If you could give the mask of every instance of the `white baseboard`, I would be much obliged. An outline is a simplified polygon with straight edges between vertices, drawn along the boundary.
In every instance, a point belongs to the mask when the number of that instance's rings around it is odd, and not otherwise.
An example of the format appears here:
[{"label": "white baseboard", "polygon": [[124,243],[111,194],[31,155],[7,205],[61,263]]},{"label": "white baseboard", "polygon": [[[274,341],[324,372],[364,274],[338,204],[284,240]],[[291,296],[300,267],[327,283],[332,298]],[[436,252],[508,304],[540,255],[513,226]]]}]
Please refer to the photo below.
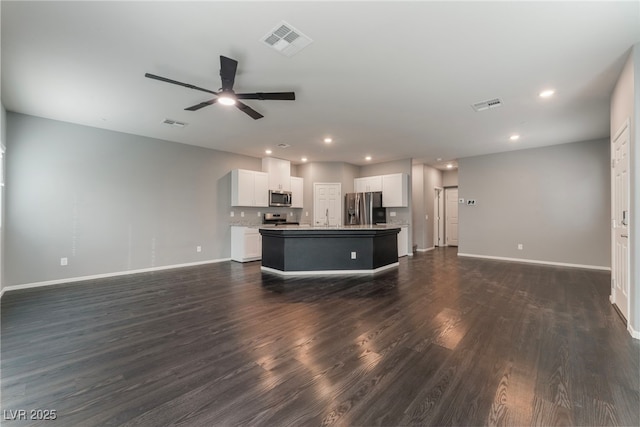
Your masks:
[{"label": "white baseboard", "polygon": [[640,331],[635,330],[630,323],[629,321],[628,323],[627,329],[633,339],[640,339]]},{"label": "white baseboard", "polygon": [[366,270],[331,270],[297,271],[283,271],[263,266],[261,266],[261,270],[266,272],[270,272],[276,274],[284,276],[305,276],[309,275],[313,276],[326,275],[336,275],[359,274],[373,274],[392,268],[399,266],[399,261],[385,266],[374,269]]},{"label": "white baseboard", "polygon": [[577,264],[556,262],[548,261],[525,259],[518,258],[502,257],[483,255],[464,253],[458,252],[458,256],[479,258],[495,260],[510,261],[526,263],[556,266],[579,268],[596,270],[607,271],[611,271],[611,267]]},{"label": "white baseboard", "polygon": [[170,269],[186,267],[230,261],[232,258],[221,258],[223,259],[218,259],[203,261],[155,267],[133,270],[85,276],[60,279],[9,286],[4,287],[0,292],[0,298],[8,291],[20,290],[62,284],[66,284],[83,281],[114,277],[149,272],[166,270]]},{"label": "white baseboard", "polygon": [[435,247],[432,247],[428,248],[424,248],[426,249],[418,248],[415,250],[418,252],[426,252],[431,251],[435,249]]}]

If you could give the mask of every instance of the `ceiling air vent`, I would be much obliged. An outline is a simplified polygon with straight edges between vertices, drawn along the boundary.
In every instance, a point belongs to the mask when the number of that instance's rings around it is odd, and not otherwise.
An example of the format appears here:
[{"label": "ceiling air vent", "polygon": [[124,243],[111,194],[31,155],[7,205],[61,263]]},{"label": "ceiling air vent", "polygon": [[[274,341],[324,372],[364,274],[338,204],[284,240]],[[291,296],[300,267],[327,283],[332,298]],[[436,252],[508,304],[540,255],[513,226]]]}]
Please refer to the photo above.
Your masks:
[{"label": "ceiling air vent", "polygon": [[281,143],[277,145],[280,148],[284,148],[282,149],[290,147],[290,145],[285,143]]},{"label": "ceiling air vent", "polygon": [[472,104],[472,108],[477,112],[486,110],[492,108],[496,108],[502,106],[502,101],[498,98],[488,100],[479,102]]},{"label": "ceiling air vent", "polygon": [[168,119],[163,119],[165,120],[161,123],[174,127],[182,128],[184,127],[188,124],[187,123],[173,120],[166,118]]},{"label": "ceiling air vent", "polygon": [[310,44],[313,40],[289,24],[283,21],[271,30],[271,31],[261,38],[261,41],[267,45],[288,57],[292,56]]}]

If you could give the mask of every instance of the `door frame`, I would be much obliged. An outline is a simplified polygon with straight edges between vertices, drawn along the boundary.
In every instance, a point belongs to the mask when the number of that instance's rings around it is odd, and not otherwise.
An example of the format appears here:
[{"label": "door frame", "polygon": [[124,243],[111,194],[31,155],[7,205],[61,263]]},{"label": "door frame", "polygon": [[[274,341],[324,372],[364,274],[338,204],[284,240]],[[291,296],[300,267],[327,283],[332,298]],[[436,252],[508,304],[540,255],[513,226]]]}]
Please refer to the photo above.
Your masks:
[{"label": "door frame", "polygon": [[444,224],[443,220],[444,210],[444,187],[434,187],[434,209],[433,213],[434,223],[434,230],[433,245],[434,247],[445,246],[444,237]]},{"label": "door frame", "polygon": [[338,182],[314,182],[313,185],[313,224],[316,225],[316,201],[317,193],[316,189],[318,185],[338,185],[338,190],[340,194],[339,199],[340,199],[339,216],[339,225],[342,225],[344,220],[343,215],[344,205],[343,207],[344,200],[343,202],[342,184]]},{"label": "door frame", "polygon": [[[626,131],[627,135],[627,159],[629,163],[628,168],[630,173],[631,162],[630,155],[630,144],[631,140],[630,129],[630,120],[627,118],[613,136],[611,140],[611,176],[610,180],[611,190],[611,287],[610,302],[614,305],[618,307],[616,295],[616,284],[615,279],[617,275],[616,242],[616,235],[617,231],[616,222],[616,203],[615,180],[615,143]],[[628,330],[631,323],[629,318],[631,313],[631,261],[630,254],[631,248],[628,242],[626,254],[626,280],[628,288],[626,303],[625,311],[626,315],[625,321]],[[626,185],[627,193],[627,211],[629,213],[631,189],[630,174],[628,172]],[[631,234],[630,230],[631,226],[627,224],[627,235]]]},{"label": "door frame", "polygon": [[[453,190],[455,189],[458,193],[458,197],[455,198],[458,200],[459,194],[459,190],[458,186],[453,186],[449,187],[444,187],[444,201],[445,207],[444,212],[445,218],[444,225],[445,229],[444,238],[445,242],[444,246],[449,246],[449,235],[450,231],[449,230],[450,226],[447,218],[449,214],[446,207],[447,203],[447,191]],[[459,219],[456,226],[458,229],[456,231],[458,235],[457,244],[451,246],[459,247]],[[459,207],[456,201],[456,205],[458,209],[458,219],[459,217]]]}]

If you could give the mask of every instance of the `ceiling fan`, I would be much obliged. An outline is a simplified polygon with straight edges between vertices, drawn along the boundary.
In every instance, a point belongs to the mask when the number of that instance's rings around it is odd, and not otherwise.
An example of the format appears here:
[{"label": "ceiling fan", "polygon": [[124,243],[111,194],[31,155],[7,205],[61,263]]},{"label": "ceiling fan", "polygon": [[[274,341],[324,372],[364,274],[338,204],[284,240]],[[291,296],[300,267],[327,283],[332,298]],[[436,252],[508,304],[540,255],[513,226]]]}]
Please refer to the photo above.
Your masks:
[{"label": "ceiling fan", "polygon": [[186,83],[181,82],[152,74],[146,72],[145,77],[158,80],[213,94],[216,98],[194,105],[184,109],[190,111],[196,111],[206,106],[215,104],[217,102],[224,105],[234,105],[239,109],[254,119],[259,119],[265,116],[240,101],[245,99],[268,100],[295,100],[295,92],[267,92],[245,93],[234,93],[233,88],[238,62],[236,60],[220,55],[220,62],[221,66],[220,73],[222,84],[221,90],[217,92]]}]

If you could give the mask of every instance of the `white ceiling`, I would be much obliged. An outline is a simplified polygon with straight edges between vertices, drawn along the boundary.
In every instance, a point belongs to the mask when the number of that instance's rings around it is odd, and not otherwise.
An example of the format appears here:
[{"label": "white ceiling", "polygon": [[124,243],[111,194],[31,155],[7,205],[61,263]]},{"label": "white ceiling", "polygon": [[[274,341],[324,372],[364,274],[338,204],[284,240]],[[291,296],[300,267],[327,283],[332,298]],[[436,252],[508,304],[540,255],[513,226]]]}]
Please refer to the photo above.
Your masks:
[{"label": "white ceiling", "polygon": [[[608,137],[609,131],[609,103],[611,91],[633,44],[640,42],[640,2],[628,2],[248,2],[1,2],[2,100],[6,110],[254,156],[263,158],[265,149],[273,148],[273,155],[299,163],[303,155],[311,161],[344,161],[362,166],[365,155],[372,155],[373,163],[408,158],[429,164],[482,154]],[[266,117],[256,121],[232,107],[213,105],[191,113],[183,108],[213,98],[205,93],[145,78],[145,71],[217,91],[220,87],[219,54],[239,60],[234,89],[238,92],[296,91],[297,101],[245,101]],[[260,39],[283,19],[313,39],[313,43],[291,58],[261,44]],[[470,104],[499,96],[504,106],[476,114]],[[539,99],[538,92],[551,86],[557,93],[552,99]],[[181,129],[160,124],[166,118],[189,123]],[[329,147],[321,141],[327,134],[335,140]],[[512,132],[522,135],[518,142],[508,141]],[[289,148],[277,149],[279,143],[291,144]]]}]

